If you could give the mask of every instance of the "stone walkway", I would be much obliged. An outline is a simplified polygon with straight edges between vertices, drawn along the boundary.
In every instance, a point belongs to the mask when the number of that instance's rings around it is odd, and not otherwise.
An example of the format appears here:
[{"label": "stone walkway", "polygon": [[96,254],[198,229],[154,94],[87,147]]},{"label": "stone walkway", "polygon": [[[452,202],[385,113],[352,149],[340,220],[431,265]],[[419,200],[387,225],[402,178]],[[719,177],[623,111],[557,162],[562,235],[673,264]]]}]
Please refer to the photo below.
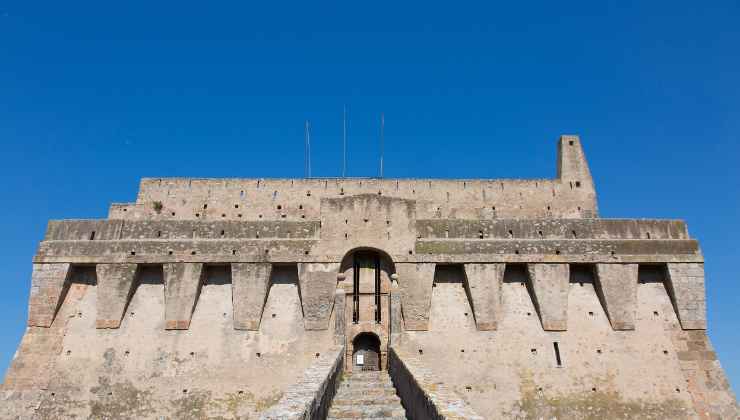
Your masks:
[{"label": "stone walkway", "polygon": [[373,371],[371,372],[346,373],[333,400],[328,419],[383,419],[406,420],[406,413],[397,394],[391,379],[386,371]]}]

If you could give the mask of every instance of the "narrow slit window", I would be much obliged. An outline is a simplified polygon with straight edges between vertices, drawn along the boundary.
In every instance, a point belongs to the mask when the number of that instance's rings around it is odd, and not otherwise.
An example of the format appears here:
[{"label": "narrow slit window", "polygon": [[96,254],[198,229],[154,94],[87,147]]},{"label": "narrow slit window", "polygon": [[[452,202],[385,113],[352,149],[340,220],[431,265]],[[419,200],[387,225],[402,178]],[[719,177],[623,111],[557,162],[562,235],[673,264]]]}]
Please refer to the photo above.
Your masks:
[{"label": "narrow slit window", "polygon": [[554,350],[555,354],[556,362],[557,367],[562,367],[562,363],[560,351],[558,342],[553,342]]},{"label": "narrow slit window", "polygon": [[96,232],[94,231],[92,231],[89,237],[89,241],[90,239],[91,241],[95,239]]}]

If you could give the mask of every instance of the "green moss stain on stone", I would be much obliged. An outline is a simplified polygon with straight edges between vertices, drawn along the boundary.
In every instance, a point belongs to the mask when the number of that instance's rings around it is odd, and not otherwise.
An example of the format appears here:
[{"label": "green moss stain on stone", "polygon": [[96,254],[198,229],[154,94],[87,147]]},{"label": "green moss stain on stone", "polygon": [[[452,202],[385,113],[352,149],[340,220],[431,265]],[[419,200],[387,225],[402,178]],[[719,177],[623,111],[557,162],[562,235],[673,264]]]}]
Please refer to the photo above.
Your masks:
[{"label": "green moss stain on stone", "polygon": [[91,392],[99,397],[94,400],[90,401],[90,414],[91,418],[102,419],[117,419],[146,418],[154,410],[154,406],[151,392],[147,390],[140,390],[127,381],[120,383],[111,384],[109,379],[104,377],[100,377],[98,385],[90,389]]},{"label": "green moss stain on stone", "polygon": [[641,400],[624,400],[617,392],[599,390],[595,388],[589,391],[565,394],[559,393],[555,389],[544,390],[536,386],[531,373],[523,372],[521,376],[521,400],[516,403],[510,412],[504,414],[508,418],[536,419],[540,418],[557,419],[598,420],[608,418],[653,419],[687,419],[695,417],[693,410],[685,405],[683,401],[675,398],[670,398],[657,402]]}]

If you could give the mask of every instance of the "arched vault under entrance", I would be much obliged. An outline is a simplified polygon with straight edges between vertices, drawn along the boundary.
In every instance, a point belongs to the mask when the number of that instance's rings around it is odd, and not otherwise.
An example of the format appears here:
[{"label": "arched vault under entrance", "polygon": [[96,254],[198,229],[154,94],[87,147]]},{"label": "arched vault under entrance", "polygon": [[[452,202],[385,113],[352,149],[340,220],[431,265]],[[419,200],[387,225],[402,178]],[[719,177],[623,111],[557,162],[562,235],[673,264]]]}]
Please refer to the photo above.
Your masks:
[{"label": "arched vault under entrance", "polygon": [[344,256],[340,265],[340,271],[343,275],[340,287],[345,291],[347,304],[345,313],[347,360],[347,370],[376,370],[385,368],[390,324],[390,294],[392,282],[391,278],[395,271],[394,263],[388,254],[375,248],[359,247],[351,250]]},{"label": "arched vault under entrance", "polygon": [[353,371],[374,371],[381,370],[381,363],[380,338],[374,333],[368,332],[364,332],[356,335],[352,343],[352,361]]}]

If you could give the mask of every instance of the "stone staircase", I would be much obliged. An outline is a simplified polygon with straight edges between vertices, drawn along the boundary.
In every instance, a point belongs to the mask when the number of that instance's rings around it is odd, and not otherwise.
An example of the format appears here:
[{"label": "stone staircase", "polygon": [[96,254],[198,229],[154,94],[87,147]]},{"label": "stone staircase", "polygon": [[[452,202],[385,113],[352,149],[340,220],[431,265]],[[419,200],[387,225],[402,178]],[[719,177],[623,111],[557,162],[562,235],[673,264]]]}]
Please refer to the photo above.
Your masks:
[{"label": "stone staircase", "polygon": [[376,419],[407,420],[406,413],[399,398],[396,394],[396,390],[387,371],[366,371],[354,373],[345,373],[334,398],[328,416],[328,420],[339,419]]}]

